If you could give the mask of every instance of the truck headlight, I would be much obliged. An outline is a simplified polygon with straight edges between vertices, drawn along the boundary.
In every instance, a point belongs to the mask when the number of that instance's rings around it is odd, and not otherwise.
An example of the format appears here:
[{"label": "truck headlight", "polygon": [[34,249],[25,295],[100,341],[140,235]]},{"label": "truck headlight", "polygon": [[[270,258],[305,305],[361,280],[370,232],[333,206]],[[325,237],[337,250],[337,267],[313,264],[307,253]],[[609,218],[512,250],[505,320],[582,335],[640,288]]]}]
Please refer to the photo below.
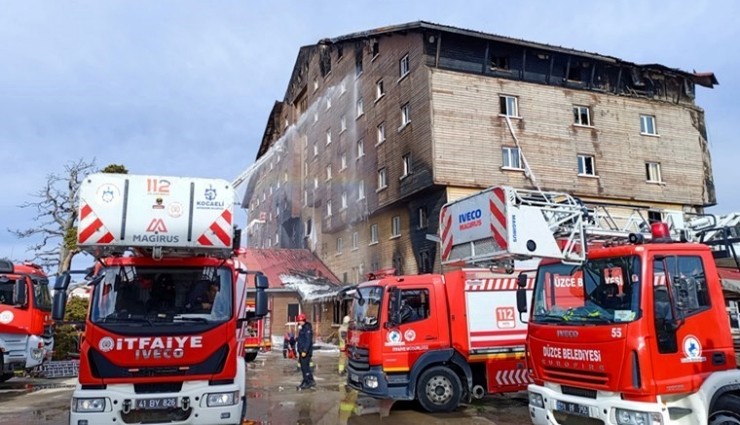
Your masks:
[{"label": "truck headlight", "polygon": [[44,350],[39,348],[35,348],[31,350],[31,358],[36,361],[41,361],[44,355]]},{"label": "truck headlight", "polygon": [[658,413],[642,412],[616,408],[615,412],[616,420],[619,425],[663,425],[662,416]]},{"label": "truck headlight", "polygon": [[542,395],[538,393],[533,392],[529,391],[528,394],[529,400],[529,404],[535,407],[542,408],[544,408],[544,403]]},{"label": "truck headlight", "polygon": [[368,376],[364,378],[364,386],[369,388],[373,388],[373,389],[378,387],[378,378],[375,376]]},{"label": "truck headlight", "polygon": [[73,407],[73,411],[82,413],[103,412],[106,406],[106,402],[105,398],[74,398],[72,403]]},{"label": "truck headlight", "polygon": [[231,405],[237,404],[238,396],[238,391],[233,391],[231,392],[217,393],[213,393],[207,394],[206,402],[208,407],[230,406]]}]

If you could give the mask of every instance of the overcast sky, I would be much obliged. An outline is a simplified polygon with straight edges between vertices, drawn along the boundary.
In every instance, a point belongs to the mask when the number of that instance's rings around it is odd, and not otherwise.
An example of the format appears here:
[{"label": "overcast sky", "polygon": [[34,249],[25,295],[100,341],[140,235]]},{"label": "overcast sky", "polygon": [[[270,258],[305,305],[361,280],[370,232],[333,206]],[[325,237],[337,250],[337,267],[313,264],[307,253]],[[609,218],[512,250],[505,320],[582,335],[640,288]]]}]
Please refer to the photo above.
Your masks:
[{"label": "overcast sky", "polygon": [[329,37],[420,20],[613,56],[636,63],[657,63],[686,71],[714,71],[721,85],[711,89],[697,86],[697,104],[705,110],[719,205],[712,212],[740,211],[740,150],[735,143],[740,111],[740,25],[740,2],[734,0],[677,2],[645,0],[633,1],[415,1],[161,1],[58,1],[0,0],[0,218],[0,257],[29,258],[27,241],[18,240],[5,229],[32,227],[31,211],[17,208],[44,184],[47,173],[62,173],[65,162],[94,159],[99,166],[120,162],[135,174],[187,175],[233,179],[253,162],[273,103],[284,95],[299,48]]}]

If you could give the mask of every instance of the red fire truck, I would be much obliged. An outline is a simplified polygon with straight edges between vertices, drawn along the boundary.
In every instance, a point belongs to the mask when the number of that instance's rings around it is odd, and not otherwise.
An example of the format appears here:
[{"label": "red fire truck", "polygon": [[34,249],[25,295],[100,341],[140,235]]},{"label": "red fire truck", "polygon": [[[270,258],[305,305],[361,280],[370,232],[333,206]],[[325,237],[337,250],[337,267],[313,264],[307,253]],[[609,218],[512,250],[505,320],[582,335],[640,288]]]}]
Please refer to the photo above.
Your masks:
[{"label": "red fire truck", "polygon": [[[92,290],[81,353],[78,383],[72,397],[70,424],[137,423],[241,424],[246,412],[245,370],[242,322],[266,315],[266,276],[255,275],[255,308],[251,315],[245,311],[247,294],[246,269],[233,255],[238,232],[232,225],[232,209],[235,199],[233,188],[224,180],[101,173],[87,176],[79,189],[78,247],[95,256],[98,265],[90,283]],[[55,320],[62,320],[70,278],[66,272],[57,280],[53,315]]]},{"label": "red fire truck", "polygon": [[[266,352],[271,350],[271,341],[269,319],[269,314],[262,318],[255,318],[242,325],[244,328],[244,355],[245,361],[250,362],[255,360],[259,352]],[[248,299],[246,305],[246,310],[248,315],[255,310],[255,303],[253,299]]]},{"label": "red fire truck", "polygon": [[51,298],[47,277],[40,267],[32,263],[16,264],[8,260],[0,260],[0,383],[13,377],[16,370],[30,370],[40,365],[51,356],[53,348],[53,332],[51,316]]},{"label": "red fire truck", "polygon": [[486,269],[462,269],[442,274],[431,274],[412,276],[384,276],[358,285],[354,296],[347,348],[348,364],[348,385],[373,397],[392,400],[417,400],[429,412],[452,411],[463,401],[473,397],[482,398],[485,394],[524,390],[530,381],[524,357],[526,326],[515,313],[517,278],[493,273]]},{"label": "red fire truck", "polygon": [[528,280],[521,275],[517,306],[520,315],[528,321],[527,353],[534,383],[529,386],[529,408],[534,424],[586,423],[591,424],[740,424],[740,379],[722,289],[721,271],[714,258],[737,258],[733,244],[738,241],[736,229],[717,226],[720,221],[712,217],[694,217],[678,212],[663,212],[666,222],[648,223],[634,214],[621,216],[589,208],[568,194],[496,187],[457,202],[463,210],[479,206],[481,226],[487,230],[470,237],[457,238],[457,234],[442,243],[442,257],[464,258],[467,252],[485,252],[492,265],[509,263],[512,259],[541,258],[532,294],[526,288]]}]

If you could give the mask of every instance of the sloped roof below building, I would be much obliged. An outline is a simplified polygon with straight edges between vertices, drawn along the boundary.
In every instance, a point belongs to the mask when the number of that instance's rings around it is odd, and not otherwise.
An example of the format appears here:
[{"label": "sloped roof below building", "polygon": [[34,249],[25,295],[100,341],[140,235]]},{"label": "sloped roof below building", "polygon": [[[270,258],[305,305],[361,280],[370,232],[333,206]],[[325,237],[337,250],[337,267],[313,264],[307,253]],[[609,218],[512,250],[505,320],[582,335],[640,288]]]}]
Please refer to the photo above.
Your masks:
[{"label": "sloped roof below building", "polygon": [[[304,301],[318,301],[335,296],[342,288],[341,282],[311,251],[303,249],[242,249],[237,259],[245,264],[249,271],[260,271],[268,278],[269,288],[273,290],[286,289],[297,292]],[[254,283],[250,278],[250,288]]]}]

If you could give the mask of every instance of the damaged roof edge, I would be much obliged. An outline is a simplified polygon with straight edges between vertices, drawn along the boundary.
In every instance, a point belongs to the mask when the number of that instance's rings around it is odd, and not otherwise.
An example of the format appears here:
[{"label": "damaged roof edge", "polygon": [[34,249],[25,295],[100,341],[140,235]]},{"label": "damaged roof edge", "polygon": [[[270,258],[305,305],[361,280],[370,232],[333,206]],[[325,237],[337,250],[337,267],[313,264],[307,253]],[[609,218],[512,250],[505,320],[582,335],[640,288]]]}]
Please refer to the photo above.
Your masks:
[{"label": "damaged roof edge", "polygon": [[336,43],[374,36],[419,29],[425,29],[483,38],[489,40],[505,42],[533,48],[550,50],[568,54],[574,54],[602,61],[651,69],[658,69],[678,73],[689,77],[694,83],[710,88],[719,84],[713,72],[689,72],[656,64],[639,64],[627,61],[611,56],[542,43],[535,42],[473,30],[465,29],[423,21],[416,21],[403,24],[381,27],[375,29],[353,33],[333,38],[322,39],[316,44]]}]

